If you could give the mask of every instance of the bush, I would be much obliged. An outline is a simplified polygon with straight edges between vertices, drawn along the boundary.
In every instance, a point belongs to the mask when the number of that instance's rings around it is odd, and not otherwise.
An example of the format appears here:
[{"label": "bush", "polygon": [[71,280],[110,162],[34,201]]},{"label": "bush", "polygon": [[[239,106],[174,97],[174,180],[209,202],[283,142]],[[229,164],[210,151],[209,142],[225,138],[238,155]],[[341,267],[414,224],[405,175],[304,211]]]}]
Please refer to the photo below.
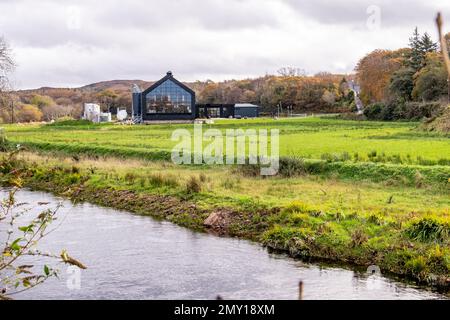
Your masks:
[{"label": "bush", "polygon": [[133,184],[136,179],[137,178],[135,174],[131,173],[126,173],[125,177],[124,178],[125,181],[130,184]]},{"label": "bush", "polygon": [[351,237],[352,241],[351,240],[352,247],[357,247],[362,245],[366,242],[368,241],[368,237],[365,232],[361,229],[356,229],[351,233]]},{"label": "bush", "polygon": [[0,128],[0,152],[6,152],[10,150],[10,144],[7,138],[3,128]]},{"label": "bush", "polygon": [[450,227],[449,223],[439,221],[435,219],[431,218],[424,218],[414,223],[406,230],[406,234],[412,239],[417,240],[422,242],[435,241],[442,241],[447,240],[450,234]]},{"label": "bush", "polygon": [[364,111],[364,115],[370,120],[380,120],[380,115],[385,106],[383,103],[374,103],[376,104],[372,104],[365,107]]},{"label": "bush", "polygon": [[186,185],[186,192],[189,194],[193,194],[201,192],[202,186],[201,181],[195,176],[191,176],[188,181]]},{"label": "bush", "polygon": [[444,108],[439,102],[403,102],[401,99],[387,104],[383,103],[377,103],[367,106],[364,111],[364,114],[368,120],[388,121],[399,120],[419,121],[425,118],[432,118],[441,114]]},{"label": "bush", "polygon": [[16,109],[15,119],[19,122],[30,122],[41,121],[43,116],[41,110],[37,107],[33,105],[24,104],[20,104]]},{"label": "bush", "polygon": [[284,177],[292,177],[306,174],[307,172],[304,160],[302,158],[296,157],[281,157],[279,163],[279,174]]},{"label": "bush", "polygon": [[153,174],[147,177],[150,185],[157,188],[167,186],[165,187],[170,187],[174,188],[178,186],[179,184],[177,179],[173,176],[165,176],[159,173],[157,174]]}]

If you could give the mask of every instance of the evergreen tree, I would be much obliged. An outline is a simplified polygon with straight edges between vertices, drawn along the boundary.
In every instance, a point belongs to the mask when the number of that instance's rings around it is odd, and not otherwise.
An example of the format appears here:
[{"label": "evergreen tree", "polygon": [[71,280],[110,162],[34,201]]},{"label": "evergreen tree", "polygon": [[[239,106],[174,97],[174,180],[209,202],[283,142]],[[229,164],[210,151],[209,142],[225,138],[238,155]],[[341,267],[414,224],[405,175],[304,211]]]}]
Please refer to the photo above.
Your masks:
[{"label": "evergreen tree", "polygon": [[436,52],[438,48],[438,47],[437,43],[433,42],[431,38],[428,34],[429,33],[425,33],[421,38],[419,42],[419,46],[423,57],[424,60],[424,58],[427,53]]},{"label": "evergreen tree", "polygon": [[419,71],[422,65],[423,59],[424,57],[422,53],[422,48],[421,39],[417,26],[414,31],[413,35],[409,40],[409,46],[411,49],[407,62],[408,67],[412,68],[415,72]]}]

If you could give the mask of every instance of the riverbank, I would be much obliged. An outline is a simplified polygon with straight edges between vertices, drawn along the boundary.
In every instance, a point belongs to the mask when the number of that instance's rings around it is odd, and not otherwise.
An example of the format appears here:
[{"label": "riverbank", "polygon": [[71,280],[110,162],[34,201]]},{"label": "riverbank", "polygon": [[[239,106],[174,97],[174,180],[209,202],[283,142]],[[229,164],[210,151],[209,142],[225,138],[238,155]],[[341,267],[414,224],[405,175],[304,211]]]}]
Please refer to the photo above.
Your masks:
[{"label": "riverbank", "polygon": [[[227,300],[252,299],[263,300],[298,299],[298,280],[304,280],[304,300],[348,299],[369,300],[389,299],[400,300],[448,300],[450,296],[431,291],[386,275],[369,275],[364,268],[351,268],[325,263],[308,263],[289,258],[285,255],[268,252],[255,243],[230,237],[218,237],[208,233],[201,233],[166,222],[120,210],[103,207],[84,202],[75,204],[45,192],[22,189],[16,193],[16,200],[20,203],[27,203],[27,207],[42,207],[39,203],[45,202],[48,209],[63,204],[58,211],[58,226],[37,247],[47,252],[57,252],[64,248],[82,258],[89,268],[81,271],[81,284],[79,290],[72,290],[65,286],[71,275],[61,271],[60,278],[13,297],[17,299],[64,300],[118,299],[122,300],[165,299],[214,299],[219,295]],[[8,195],[8,190],[0,190],[0,200]]]},{"label": "riverbank", "polygon": [[271,248],[289,253],[292,257],[321,259],[361,266],[378,265],[382,271],[414,279],[423,284],[428,284],[448,290],[450,286],[449,215],[448,193],[443,189],[420,188],[365,182],[331,180],[309,175],[289,179],[250,177],[235,168],[187,167],[178,167],[166,162],[151,162],[127,159],[101,158],[94,159],[86,157],[69,158],[31,153],[22,153],[15,158],[2,160],[1,167],[3,184],[11,183],[8,173],[13,169],[20,173],[24,186],[37,190],[47,191],[70,198],[74,201],[84,201],[166,220],[197,231],[210,231],[222,236],[237,237],[259,242]]}]

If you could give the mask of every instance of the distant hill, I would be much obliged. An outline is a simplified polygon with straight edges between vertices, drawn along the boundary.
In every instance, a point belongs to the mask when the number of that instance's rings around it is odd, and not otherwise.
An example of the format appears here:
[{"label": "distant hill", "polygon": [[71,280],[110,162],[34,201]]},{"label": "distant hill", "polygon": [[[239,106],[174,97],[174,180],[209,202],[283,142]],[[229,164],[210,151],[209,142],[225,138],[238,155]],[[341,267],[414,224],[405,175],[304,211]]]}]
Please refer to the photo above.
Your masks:
[{"label": "distant hill", "polygon": [[43,87],[36,89],[20,90],[16,92],[23,103],[30,103],[31,99],[36,95],[48,96],[52,98],[57,105],[66,106],[74,106],[80,109],[84,103],[95,103],[104,104],[105,102],[101,95],[106,91],[112,92],[117,97],[112,101],[108,101],[108,105],[112,107],[118,107],[131,109],[131,89],[133,84],[136,84],[144,89],[151,85],[154,82],[139,80],[112,80],[108,81],[103,81],[86,85],[78,88],[63,88]]},{"label": "distant hill", "polygon": [[131,92],[131,88],[133,84],[136,84],[143,88],[150,86],[153,82],[146,81],[140,80],[111,80],[107,81],[103,81],[86,85],[81,87],[73,88],[63,88],[47,87],[43,87],[36,89],[19,90],[18,93],[21,95],[36,94],[46,95],[63,94],[67,92],[75,92],[98,93],[105,90],[111,90],[117,92],[122,92],[126,91]]},{"label": "distant hill", "polygon": [[133,84],[137,84],[139,86],[144,89],[150,86],[154,82],[150,82],[141,80],[111,80],[109,81],[104,81],[91,84],[84,86],[79,89],[84,90],[95,91],[97,92],[105,90],[124,91],[130,91]]},{"label": "distant hill", "polygon": [[[20,90],[16,91],[23,103],[28,103],[34,95],[50,96],[58,105],[80,105],[87,102],[98,103],[102,102],[99,95],[106,90],[114,92],[117,96],[114,102],[114,106],[130,108],[131,104],[131,89],[133,84],[137,84],[143,91],[155,82],[140,80],[110,80],[90,84],[76,88],[65,88],[43,87],[35,89]],[[201,90],[203,87],[203,83],[185,83],[195,91]]]}]

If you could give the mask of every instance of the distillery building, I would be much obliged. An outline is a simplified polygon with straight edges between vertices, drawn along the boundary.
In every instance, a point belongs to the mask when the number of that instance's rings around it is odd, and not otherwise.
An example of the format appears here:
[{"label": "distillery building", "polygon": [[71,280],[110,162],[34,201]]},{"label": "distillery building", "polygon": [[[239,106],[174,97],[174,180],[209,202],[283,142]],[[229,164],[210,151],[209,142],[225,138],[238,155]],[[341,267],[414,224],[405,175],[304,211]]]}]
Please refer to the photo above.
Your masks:
[{"label": "distillery building", "polygon": [[164,77],[143,91],[136,85],[133,86],[132,93],[132,102],[133,118],[136,123],[156,120],[160,121],[171,120],[193,120],[197,118],[254,118],[259,116],[259,106],[245,103],[229,104],[196,104],[195,92],[187,86],[174,78],[172,72],[168,71],[165,77]]}]

